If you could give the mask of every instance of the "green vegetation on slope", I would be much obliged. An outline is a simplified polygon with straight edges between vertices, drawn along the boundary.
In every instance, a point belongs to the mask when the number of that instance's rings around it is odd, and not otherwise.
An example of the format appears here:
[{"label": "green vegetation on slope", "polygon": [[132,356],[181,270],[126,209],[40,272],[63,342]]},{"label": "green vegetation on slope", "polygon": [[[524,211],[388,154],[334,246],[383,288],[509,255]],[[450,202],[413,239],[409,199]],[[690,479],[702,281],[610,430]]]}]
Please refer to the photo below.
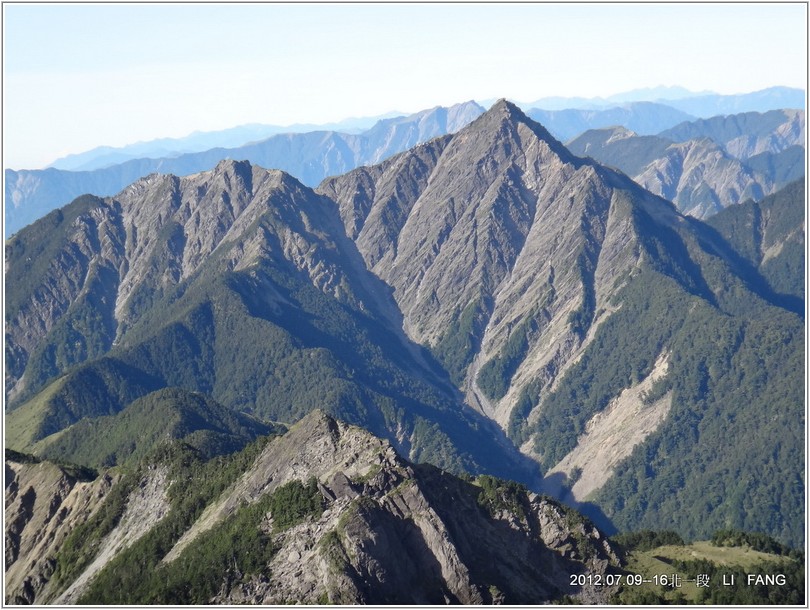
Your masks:
[{"label": "green vegetation on slope", "polygon": [[448,329],[439,340],[433,349],[433,353],[442,362],[449,374],[452,381],[459,387],[463,382],[467,368],[472,361],[480,345],[481,335],[485,325],[483,318],[483,304],[481,299],[469,303],[455,315]]},{"label": "green vegetation on slope", "polygon": [[[201,534],[171,563],[158,563],[175,539],[175,528],[181,524],[191,525],[183,502],[173,501],[172,513],[165,518],[175,526],[162,522],[143,538],[118,556],[102,570],[79,601],[86,604],[155,604],[174,605],[207,604],[220,589],[264,573],[277,548],[273,542],[273,534],[289,528],[309,518],[318,518],[323,510],[323,500],[314,478],[305,483],[297,480],[291,481],[253,503],[242,505],[238,510],[211,529]],[[268,517],[272,518],[272,532],[268,525]]]},{"label": "green vegetation on slope", "polygon": [[706,223],[716,230],[740,258],[762,275],[769,289],[777,294],[794,296],[804,299],[804,270],[805,258],[804,237],[805,191],[804,180],[799,180],[759,202],[748,201],[737,206],[731,206],[709,219]]},{"label": "green vegetation on slope", "polygon": [[229,410],[203,395],[174,388],[167,388],[149,394],[132,402],[123,410],[115,415],[84,419],[52,437],[47,437],[40,442],[37,452],[40,456],[51,459],[64,459],[97,467],[106,467],[137,462],[154,449],[157,444],[179,438],[199,451],[203,458],[232,453],[239,450],[258,436],[269,434],[271,427],[243,414]]},{"label": "green vegetation on slope", "polygon": [[481,367],[476,381],[479,387],[490,400],[499,400],[507,393],[511,379],[521,362],[525,359],[529,344],[529,334],[536,330],[536,322],[533,314],[529,314],[519,326],[513,330],[501,352]]},{"label": "green vegetation on slope", "polygon": [[123,587],[118,590],[106,590],[106,596],[127,596],[129,591],[135,591],[149,581],[156,565],[173,546],[182,534],[201,514],[206,505],[216,498],[250,466],[271,437],[260,437],[240,452],[203,461],[195,449],[179,441],[159,446],[134,469],[126,472],[121,480],[115,485],[97,513],[88,521],[71,532],[56,557],[56,582],[65,586],[78,576],[96,555],[104,538],[116,525],[124,513],[129,494],[155,466],[168,466],[171,483],[168,489],[170,511],[148,533],[115,559],[99,574],[99,578],[111,578]]},{"label": "green vegetation on slope", "polygon": [[[402,338],[372,316],[340,302],[312,285],[299,271],[282,262],[264,263],[243,272],[222,272],[215,256],[210,265],[163,296],[126,333],[110,355],[70,371],[46,402],[36,396],[31,402],[46,406],[21,406],[22,414],[36,409],[38,428],[12,447],[22,449],[85,418],[113,415],[150,392],[166,386],[202,393],[231,410],[245,412],[268,421],[294,422],[316,408],[393,440],[414,461],[430,461],[454,471],[479,470],[521,478],[516,452],[507,460],[492,438],[493,426],[482,417],[460,409],[437,363],[430,369],[412,357]],[[111,463],[117,452],[131,453],[133,448],[105,447],[106,455],[97,455],[102,446],[82,449],[76,441],[95,425],[89,420],[63,440],[54,438],[47,455],[58,456],[61,449],[94,463]],[[34,427],[20,423],[13,429]]]},{"label": "green vegetation on slope", "polygon": [[551,468],[574,448],[588,421],[624,389],[647,377],[660,353],[670,353],[668,375],[656,389],[658,393],[673,391],[673,407],[666,421],[624,460],[603,487],[587,499],[597,505],[618,530],[669,527],[688,538],[708,537],[715,530],[728,527],[768,533],[789,544],[800,545],[803,539],[804,484],[801,477],[803,458],[803,324],[799,316],[769,304],[748,289],[721,261],[689,242],[660,231],[644,246],[652,254],[650,262],[614,300],[622,306],[603,322],[592,343],[541,406],[535,424],[530,427],[543,468]]},{"label": "green vegetation on slope", "polygon": [[6,442],[10,447],[23,450],[30,449],[34,443],[66,428],[82,419],[115,414],[135,399],[162,387],[159,380],[114,358],[105,357],[77,367],[70,373],[54,381],[42,391],[7,415]]},{"label": "green vegetation on slope", "polygon": [[[726,605],[783,605],[804,603],[804,559],[801,552],[790,550],[791,556],[780,552],[766,553],[749,546],[719,547],[710,542],[702,541],[685,544],[681,541],[665,541],[672,536],[661,537],[654,532],[645,532],[638,535],[620,536],[627,554],[626,571],[621,580],[622,586],[611,602],[624,605],[699,604]],[[751,535],[763,542],[767,537]],[[771,539],[771,546],[782,546]],[[766,575],[773,579],[770,583],[764,579]],[[749,535],[738,531],[741,537]]]}]

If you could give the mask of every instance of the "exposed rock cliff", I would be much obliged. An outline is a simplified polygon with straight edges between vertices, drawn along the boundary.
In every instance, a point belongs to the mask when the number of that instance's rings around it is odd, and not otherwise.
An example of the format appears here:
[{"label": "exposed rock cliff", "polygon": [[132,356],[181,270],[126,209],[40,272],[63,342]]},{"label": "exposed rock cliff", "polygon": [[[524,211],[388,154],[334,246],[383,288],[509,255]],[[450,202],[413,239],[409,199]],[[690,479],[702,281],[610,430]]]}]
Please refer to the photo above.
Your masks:
[{"label": "exposed rock cliff", "polygon": [[55,556],[68,534],[78,525],[85,522],[101,505],[117,477],[105,475],[88,480],[51,463],[25,460],[20,455],[6,456],[5,467],[5,603],[14,605],[40,603],[53,598],[54,593],[51,583],[51,577],[56,567]]},{"label": "exposed rock cliff", "polygon": [[661,136],[639,136],[625,129],[617,127],[586,132],[567,144],[575,153],[589,156],[626,173],[644,188],[673,202],[682,213],[699,218],[708,218],[726,207],[739,204],[748,199],[760,200],[781,185],[780,178],[782,173],[779,159],[773,159],[770,168],[764,160],[754,169],[728,151],[720,144],[704,136],[676,142]]},{"label": "exposed rock cliff", "polygon": [[[374,168],[362,168],[323,183],[318,190],[340,202],[343,220],[370,268],[390,285],[404,316],[404,328],[414,340],[431,346],[465,390],[468,401],[505,427],[525,387],[538,379],[543,393],[589,340],[589,329],[610,313],[607,302],[640,258],[630,215],[634,206],[649,207],[662,223],[676,223],[674,211],[619,174],[576,157],[513,105],[502,100],[483,116],[451,138],[435,140]],[[501,360],[512,383],[495,391],[481,387],[483,365]],[[510,342],[519,344],[518,354],[506,355]],[[573,316],[581,323],[570,325]]]},{"label": "exposed rock cliff", "polygon": [[[273,440],[231,486],[210,504],[161,561],[151,569],[141,563],[156,551],[127,553],[132,543],[152,530],[169,509],[165,492],[179,472],[157,462],[145,469],[140,483],[132,488],[117,524],[93,550],[94,560],[61,592],[50,586],[49,577],[58,566],[51,557],[77,518],[43,521],[40,508],[20,498],[41,498],[55,485],[66,482],[65,476],[45,477],[36,473],[59,470],[50,464],[22,465],[6,461],[13,474],[7,494],[7,516],[15,525],[7,535],[15,539],[6,547],[14,561],[6,575],[10,601],[25,603],[105,603],[106,596],[129,603],[145,603],[120,591],[93,591],[87,587],[103,572],[114,579],[110,562],[116,557],[116,570],[126,573],[134,560],[141,570],[156,570],[159,583],[176,561],[182,561],[194,540],[233,519],[235,512],[261,501],[291,481],[317,480],[321,509],[288,528],[274,526],[285,516],[271,508],[258,525],[273,540],[270,562],[235,579],[221,572],[219,593],[210,599],[180,598],[181,603],[369,603],[373,604],[464,603],[540,603],[569,598],[584,603],[604,603],[615,588],[572,585],[572,574],[602,575],[619,568],[619,557],[610,542],[587,520],[557,503],[513,484],[486,477],[471,483],[428,465],[416,466],[399,457],[388,442],[315,411],[284,435]],[[114,479],[104,477],[82,485],[81,498],[92,498],[96,508]],[[149,592],[151,603],[167,603],[159,587]],[[28,541],[43,539],[46,531],[51,547],[45,552]],[[52,497],[73,498],[78,490],[60,491]],[[87,519],[87,499],[84,504],[70,504]],[[249,550],[231,546],[227,551],[237,557]],[[69,513],[62,499],[60,513]],[[15,566],[29,567],[23,575]]]}]

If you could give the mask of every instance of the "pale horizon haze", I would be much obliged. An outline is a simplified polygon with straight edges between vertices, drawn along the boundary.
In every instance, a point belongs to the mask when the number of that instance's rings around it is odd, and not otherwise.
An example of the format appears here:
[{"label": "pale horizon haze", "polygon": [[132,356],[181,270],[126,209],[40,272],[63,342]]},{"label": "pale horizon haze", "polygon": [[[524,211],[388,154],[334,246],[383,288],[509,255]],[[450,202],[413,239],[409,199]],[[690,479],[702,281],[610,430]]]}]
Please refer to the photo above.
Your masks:
[{"label": "pale horizon haze", "polygon": [[377,116],[394,110],[409,113],[440,105],[504,97],[525,102],[552,96],[607,97],[624,91],[664,85],[726,94],[751,92],[776,85],[807,89],[807,7],[805,3],[633,4],[70,4],[5,3],[3,7],[3,159],[5,169],[41,169],[61,157],[101,146],[119,146],[165,137],[183,137],[195,131],[212,131],[250,123],[281,125],[336,122],[349,117]]}]

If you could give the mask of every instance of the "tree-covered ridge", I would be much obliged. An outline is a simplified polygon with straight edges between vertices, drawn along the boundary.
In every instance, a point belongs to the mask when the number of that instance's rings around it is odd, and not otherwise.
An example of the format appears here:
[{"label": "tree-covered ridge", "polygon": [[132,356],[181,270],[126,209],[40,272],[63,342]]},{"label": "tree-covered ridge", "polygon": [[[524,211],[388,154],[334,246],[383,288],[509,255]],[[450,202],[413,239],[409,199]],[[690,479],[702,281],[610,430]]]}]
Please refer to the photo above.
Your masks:
[{"label": "tree-covered ridge", "polygon": [[[221,524],[202,534],[176,559],[169,564],[159,562],[160,557],[154,554],[155,545],[162,550],[174,537],[166,526],[160,525],[129,551],[116,558],[94,581],[79,601],[88,604],[130,604],[135,603],[176,605],[207,604],[223,588],[267,571],[268,565],[278,550],[272,536],[308,518],[316,518],[323,512],[324,502],[314,478],[304,483],[298,480],[291,481],[252,504],[243,506]],[[177,524],[188,523],[189,514],[184,512],[181,504],[176,503],[169,518]],[[267,525],[270,518],[273,524],[272,530]]]},{"label": "tree-covered ridge", "polygon": [[[103,571],[93,582],[105,582],[105,574],[110,572],[119,584],[125,583],[127,588],[107,591],[106,595],[117,595],[129,600],[137,599],[140,593],[148,596],[151,577],[158,562],[171,548],[181,535],[202,513],[206,505],[217,497],[250,466],[272,437],[261,437],[238,452],[205,460],[198,450],[180,441],[175,441],[157,446],[143,458],[124,471],[121,481],[115,485],[101,507],[90,519],[73,530],[57,553],[54,579],[63,588],[70,584],[92,561],[101,549],[101,542],[118,524],[127,508],[129,495],[156,467],[167,468],[171,484],[168,489],[170,511],[124,554],[113,559],[112,566],[132,566],[132,569]],[[251,532],[245,530],[244,535],[261,535],[258,530]]]},{"label": "tree-covered ridge", "polygon": [[[647,245],[653,255],[651,269],[644,269],[615,299],[622,306],[605,321],[580,359],[538,409],[538,416],[520,438],[531,432],[543,466],[548,470],[575,447],[590,418],[604,410],[612,398],[648,375],[661,352],[671,353],[667,375],[657,389],[658,396],[672,391],[672,409],[664,424],[619,465],[615,475],[588,499],[600,507],[615,528],[658,528],[663,520],[684,537],[705,537],[722,527],[768,532],[793,546],[803,542],[804,483],[800,475],[803,462],[803,325],[801,317],[767,301],[776,297],[764,286],[759,297],[749,290],[753,283],[734,274],[734,261],[720,256],[722,241],[713,245],[708,234],[695,237],[660,234]],[[699,262],[701,275],[687,271]]]},{"label": "tree-covered ridge", "polygon": [[[281,437],[260,439],[238,453],[204,460],[199,452],[179,441],[158,448],[126,472],[97,512],[71,534],[54,560],[57,597],[105,550],[106,537],[130,521],[131,503],[158,477],[168,496],[168,509],[137,541],[114,550],[89,581],[57,598],[84,604],[153,604],[262,603],[348,601],[441,600],[443,594],[460,601],[475,599],[478,603],[548,601],[582,593],[583,588],[569,584],[569,572],[602,571],[619,563],[612,546],[584,517],[515,483],[488,476],[461,478],[429,465],[415,465],[399,458],[390,447],[367,433],[315,413]],[[448,568],[474,585],[443,580],[436,566],[454,556]],[[336,462],[324,464],[317,448],[324,441],[339,453]],[[223,501],[232,507],[212,522],[212,508]],[[284,588],[303,586],[302,597],[285,597]],[[209,525],[188,540],[188,536],[201,522]],[[281,447],[296,442],[293,456]],[[317,479],[310,467],[327,469]],[[247,480],[255,483],[257,488],[246,491]],[[294,570],[293,582],[285,581]]]},{"label": "tree-covered ridge", "polygon": [[804,233],[805,203],[805,185],[803,179],[793,182],[778,192],[758,202],[750,201],[727,209],[708,220],[708,225],[717,230],[738,256],[754,269],[758,271],[767,283],[768,288],[776,294],[804,299],[805,238]]},{"label": "tree-covered ridge", "polygon": [[208,458],[218,455],[229,454],[239,450],[259,436],[267,434],[274,428],[251,417],[224,407],[204,395],[174,388],[165,388],[136,399],[117,414],[92,418],[84,418],[50,440],[46,438],[37,450],[38,454],[47,459],[58,458],[96,467],[107,467],[135,462],[151,452],[159,443],[174,439],[182,440]]}]

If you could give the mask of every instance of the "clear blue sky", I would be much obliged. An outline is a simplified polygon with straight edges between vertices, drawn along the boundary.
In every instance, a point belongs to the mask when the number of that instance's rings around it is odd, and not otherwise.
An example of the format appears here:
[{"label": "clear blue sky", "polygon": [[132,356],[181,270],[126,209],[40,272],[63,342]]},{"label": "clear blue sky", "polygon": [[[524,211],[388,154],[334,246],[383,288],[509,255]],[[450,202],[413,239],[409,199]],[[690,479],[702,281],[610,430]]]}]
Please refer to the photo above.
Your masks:
[{"label": "clear blue sky", "polygon": [[360,4],[138,5],[4,4],[4,44],[3,122],[4,166],[17,169],[41,167],[66,154],[84,151],[99,145],[120,145],[162,137],[176,137],[253,122],[285,125],[298,122],[323,123],[354,116],[372,116],[395,110],[407,112],[474,99],[505,97],[522,102],[549,96],[606,96],[636,88],[669,85],[727,93],[748,92],[776,85],[806,88],[807,60],[806,6],[802,4]]}]

